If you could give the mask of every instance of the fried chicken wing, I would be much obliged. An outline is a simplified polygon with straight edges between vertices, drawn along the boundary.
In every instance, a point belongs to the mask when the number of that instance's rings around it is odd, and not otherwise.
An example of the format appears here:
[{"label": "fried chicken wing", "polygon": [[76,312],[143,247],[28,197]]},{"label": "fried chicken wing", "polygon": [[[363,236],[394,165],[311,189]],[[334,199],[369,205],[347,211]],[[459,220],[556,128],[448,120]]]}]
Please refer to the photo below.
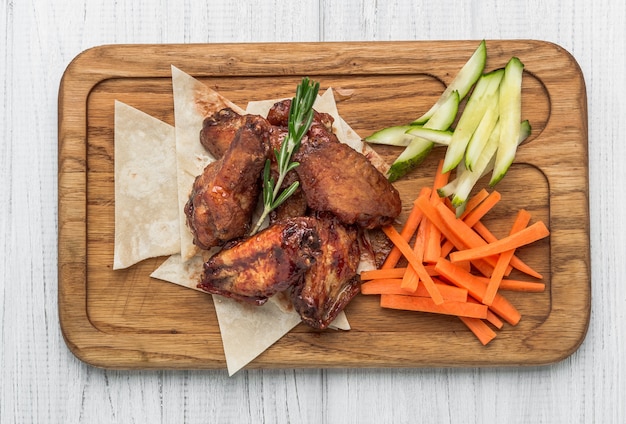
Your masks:
[{"label": "fried chicken wing", "polygon": [[295,309],[299,314],[305,324],[318,329],[325,329],[361,289],[357,272],[360,256],[358,237],[360,231],[354,226],[343,225],[333,214],[320,213],[316,215],[317,231],[320,238],[321,252],[316,261],[305,274],[303,279],[294,285],[291,291],[291,298]]},{"label": "fried chicken wing", "polygon": [[369,229],[391,224],[401,211],[401,200],[398,192],[388,180],[369,162],[365,156],[357,152],[347,145],[339,142],[336,136],[327,130],[323,125],[313,124],[293,159],[301,164],[295,169],[310,208],[317,211],[330,211],[346,224],[357,224],[362,227]]},{"label": "fried chicken wing", "polygon": [[[286,99],[278,102],[273,105],[268,112],[267,119],[272,125],[277,126],[287,127],[292,99]],[[313,122],[321,124],[331,132],[334,119],[330,114],[318,112],[314,110]]]},{"label": "fried chicken wing", "polygon": [[260,176],[265,162],[268,144],[267,140],[268,126],[267,121],[259,116],[247,115],[243,124],[236,134],[231,144],[222,157],[205,168],[204,172],[195,180],[189,200],[184,209],[189,227],[194,235],[194,243],[201,248],[206,249],[221,245],[230,240],[246,234],[249,229],[252,214],[256,206],[260,190]]},{"label": "fried chicken wing", "polygon": [[259,305],[265,303],[269,297],[288,288],[300,280],[315,261],[320,252],[320,243],[316,220],[305,217],[300,217],[281,222],[271,226],[253,236],[224,249],[215,255],[204,264],[204,274],[198,287],[207,292]]},{"label": "fried chicken wing", "polygon": [[200,132],[200,142],[215,159],[221,158],[228,149],[234,139],[237,132],[246,120],[245,116],[240,115],[230,108],[225,108],[204,119],[202,128]]}]

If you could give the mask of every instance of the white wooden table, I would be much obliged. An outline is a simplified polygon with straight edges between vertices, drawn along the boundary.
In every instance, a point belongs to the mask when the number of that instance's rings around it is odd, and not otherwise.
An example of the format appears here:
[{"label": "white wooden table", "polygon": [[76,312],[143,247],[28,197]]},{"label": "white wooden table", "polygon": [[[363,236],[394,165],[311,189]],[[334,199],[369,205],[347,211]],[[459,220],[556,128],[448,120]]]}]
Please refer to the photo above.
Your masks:
[{"label": "white wooden table", "polygon": [[[450,1],[394,0],[386,2],[310,0],[286,2],[244,1],[129,1],[7,1],[0,3],[0,71],[1,223],[0,344],[0,423],[231,422],[235,423],[282,422],[312,423],[415,422],[442,423],[485,422],[626,423],[626,242],[624,181],[626,152],[626,80],[624,76],[626,45],[626,5],[619,1]],[[266,370],[242,371],[229,379],[224,371],[115,371],[92,368],[73,357],[62,339],[57,312],[57,94],[62,71],[77,54],[92,46],[113,43],[201,43],[214,42],[483,39],[538,39],[555,42],[573,54],[583,70],[587,84],[589,119],[589,159],[592,279],[592,317],[587,337],[578,351],[560,363],[545,367],[500,369]]]}]

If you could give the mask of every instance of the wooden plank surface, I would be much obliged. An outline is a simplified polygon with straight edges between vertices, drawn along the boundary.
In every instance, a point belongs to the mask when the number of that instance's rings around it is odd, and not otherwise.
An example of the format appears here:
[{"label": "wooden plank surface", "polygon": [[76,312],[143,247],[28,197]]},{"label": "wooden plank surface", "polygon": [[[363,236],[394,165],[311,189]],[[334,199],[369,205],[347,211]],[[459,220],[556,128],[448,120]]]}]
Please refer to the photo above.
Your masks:
[{"label": "wooden plank surface", "polygon": [[[118,99],[173,125],[170,65],[174,65],[196,77],[242,106],[249,100],[289,96],[303,74],[319,80],[323,87],[353,89],[353,95],[337,104],[341,115],[362,137],[381,127],[410,121],[430,106],[476,46],[478,41],[443,41],[437,42],[230,44],[194,45],[103,46],[82,53],[67,68],[59,91],[59,308],[62,331],[71,350],[82,360],[99,366],[118,368],[224,368],[225,363],[211,297],[147,277],[164,258],[149,260],[124,271],[113,271],[113,100]],[[317,332],[300,325],[252,363],[248,368],[317,367],[403,367],[510,365],[544,364],[561,360],[576,350],[586,334],[590,311],[590,286],[587,145],[587,116],[585,86],[578,65],[565,51],[550,43],[526,40],[488,41],[488,70],[504,65],[513,54],[526,64],[523,85],[523,118],[530,120],[534,132],[521,148],[513,168],[499,187],[504,199],[487,222],[503,235],[518,208],[523,207],[550,226],[552,236],[519,254],[545,276],[546,293],[509,295],[524,316],[519,326],[506,328],[486,349],[456,319],[380,309],[375,297],[357,297],[346,311],[353,329],[348,332]],[[430,182],[439,153],[435,153],[421,167],[394,185],[402,192],[405,217],[410,203],[422,185]],[[376,148],[389,163],[399,151],[395,148]]]}]

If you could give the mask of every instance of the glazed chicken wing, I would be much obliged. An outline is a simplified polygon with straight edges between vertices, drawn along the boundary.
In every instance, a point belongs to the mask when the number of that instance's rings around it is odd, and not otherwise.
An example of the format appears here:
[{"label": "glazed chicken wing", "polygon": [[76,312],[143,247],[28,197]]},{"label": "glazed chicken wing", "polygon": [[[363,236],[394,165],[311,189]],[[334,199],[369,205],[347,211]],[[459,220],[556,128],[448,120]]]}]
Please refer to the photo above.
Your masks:
[{"label": "glazed chicken wing", "polygon": [[253,236],[220,251],[204,264],[204,272],[202,280],[198,287],[208,292],[260,305],[266,302],[269,297],[288,288],[297,282],[315,261],[320,252],[320,243],[315,219],[300,217],[281,222],[271,226]]},{"label": "glazed chicken wing", "polygon": [[370,163],[366,157],[345,144],[339,142],[336,136],[327,130],[323,125],[313,124],[293,159],[301,164],[295,169],[310,208],[317,211],[330,211],[346,224],[357,224],[362,227],[369,229],[391,224],[401,211],[401,200],[398,192],[388,180]]},{"label": "glazed chicken wing", "polygon": [[321,252],[316,261],[305,274],[302,280],[294,285],[291,291],[291,298],[295,309],[301,317],[303,322],[314,328],[325,329],[336,317],[359,291],[360,285],[357,272],[360,256],[358,237],[358,229],[354,226],[347,226],[343,224],[335,217],[330,214],[318,214],[316,219],[321,248]]},{"label": "glazed chicken wing", "polygon": [[[287,127],[288,125],[289,114],[292,100],[288,99],[275,103],[269,110],[267,117],[268,122],[274,126]],[[323,125],[327,130],[332,131],[332,127],[334,119],[330,114],[318,112],[314,110],[313,122]]]},{"label": "glazed chicken wing", "polygon": [[228,149],[220,159],[206,167],[203,173],[195,179],[190,198],[184,209],[189,227],[194,235],[194,243],[204,250],[221,245],[230,240],[246,234],[249,229],[252,214],[256,206],[260,190],[259,178],[264,166],[268,145],[267,141],[268,125],[266,120],[258,116],[247,115],[243,124],[236,134]]},{"label": "glazed chicken wing", "polygon": [[225,108],[210,116],[204,119],[202,128],[200,132],[200,142],[215,159],[221,158],[225,153],[234,139],[237,132],[246,120],[245,116],[240,115],[230,108]]}]

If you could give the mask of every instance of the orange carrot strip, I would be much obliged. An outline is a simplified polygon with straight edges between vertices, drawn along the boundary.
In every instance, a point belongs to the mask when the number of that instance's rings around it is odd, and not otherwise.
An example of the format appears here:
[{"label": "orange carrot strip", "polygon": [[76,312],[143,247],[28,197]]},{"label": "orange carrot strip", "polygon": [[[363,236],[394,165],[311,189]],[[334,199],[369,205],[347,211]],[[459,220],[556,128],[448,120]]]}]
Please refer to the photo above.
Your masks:
[{"label": "orange carrot strip", "polygon": [[[487,284],[477,277],[447,260],[442,257],[436,264],[435,269],[444,277],[453,284],[459,287],[466,288],[471,296],[482,303]],[[490,307],[492,310],[511,325],[516,325],[521,318],[521,314],[508,300],[498,293],[497,293]]]},{"label": "orange carrot strip", "polygon": [[[516,256],[511,259],[510,265],[514,268],[526,274],[539,279],[543,279],[542,275],[533,269]],[[474,230],[489,243],[496,241],[497,239],[482,222],[478,222],[473,225]]]},{"label": "orange carrot strip", "polygon": [[469,199],[464,210],[461,215],[459,219],[463,219],[471,212],[489,196],[489,192],[483,188]]},{"label": "orange carrot strip", "polygon": [[[463,240],[468,249],[486,245],[488,243],[468,225],[463,221],[458,219],[452,211],[440,205],[438,205],[436,209],[438,214],[439,214],[447,228],[452,232],[456,234],[456,236]],[[497,262],[497,256],[487,255],[476,259],[483,259],[492,266],[495,266]],[[466,249],[460,249],[465,251]]]},{"label": "orange carrot strip", "polygon": [[416,272],[410,264],[407,267],[407,271],[404,275],[401,281],[401,287],[405,290],[409,291],[413,291],[417,290],[419,283],[419,278]]},{"label": "orange carrot strip", "polygon": [[[489,192],[483,188],[477,193],[469,199],[463,212],[459,218],[463,220],[467,223],[465,218],[479,205],[490,196]],[[454,246],[448,239],[441,247],[441,252],[440,256],[445,257],[451,252]]]},{"label": "orange carrot strip", "polygon": [[502,321],[491,309],[488,309],[487,316],[486,320],[490,323],[495,327],[499,329],[502,329],[503,325],[504,325]]},{"label": "orange carrot strip", "polygon": [[[502,279],[511,260],[515,253],[515,249],[511,249],[500,254],[497,263],[491,276],[482,302],[487,305],[491,305]],[[526,228],[531,218],[530,213],[523,209],[519,210],[509,234],[514,234]]]},{"label": "orange carrot strip", "polygon": [[435,304],[439,304],[443,303],[443,299],[432,279],[422,263],[417,257],[406,240],[404,240],[393,226],[385,226],[381,228],[386,235],[387,235],[394,245],[398,246],[402,253],[417,273],[420,279],[425,285]]},{"label": "orange carrot strip", "polygon": [[[407,269],[406,267],[402,267],[398,268],[384,269],[366,270],[362,271],[360,275],[362,281],[374,279],[385,278],[402,278],[405,273]],[[425,265],[426,270],[430,276],[437,276],[438,274],[435,270],[435,265]]]},{"label": "orange carrot strip", "polygon": [[425,312],[476,318],[486,318],[488,307],[484,305],[473,303],[453,301],[447,301],[441,304],[436,304],[430,297],[423,297],[387,294],[382,294],[380,303],[381,307],[386,308]]},{"label": "orange carrot strip", "polygon": [[[424,219],[420,222],[414,242],[413,251],[418,259],[422,264],[423,262],[424,253],[428,228],[429,221]],[[406,290],[415,291],[419,282],[419,278],[414,268],[409,264],[406,272],[402,280],[402,287]]]},{"label": "orange carrot strip", "polygon": [[[498,329],[501,329],[504,325],[501,319],[490,309],[489,309],[487,313],[487,317],[486,320]],[[467,300],[469,302],[473,302],[480,303],[475,299],[471,297],[468,297]]]},{"label": "orange carrot strip", "polygon": [[[452,242],[457,249],[466,249],[469,247],[466,240],[450,229],[438,212],[438,208],[447,209],[444,205],[439,205],[437,208],[430,204],[427,199],[422,198],[418,198],[415,202],[423,212],[427,219],[433,222],[433,224],[437,226],[445,237]],[[479,260],[473,262],[474,266],[485,276],[490,276],[493,269],[492,266],[484,261]],[[454,212],[448,210],[454,217]]]},{"label": "orange carrot strip", "polygon": [[397,278],[381,278],[379,279],[373,279],[362,283],[360,289],[361,294],[366,295],[376,295],[385,293],[388,294],[413,294],[400,288],[401,279]]},{"label": "orange carrot strip", "polygon": [[496,333],[482,320],[477,318],[459,317],[462,322],[467,326],[483,345],[486,345],[496,337]]},{"label": "orange carrot strip", "polygon": [[[420,209],[413,205],[409,215],[400,233],[405,240],[409,241],[415,233],[423,215]],[[381,267],[383,269],[387,269],[395,267],[402,255],[399,249],[395,245],[388,255]],[[426,187],[420,191],[420,195],[430,196],[430,188]]]},{"label": "orange carrot strip", "polygon": [[492,191],[483,202],[478,205],[463,218],[463,220],[467,225],[471,227],[490,211],[501,199],[501,194],[496,191]]},{"label": "orange carrot strip", "polygon": [[[435,263],[441,255],[441,233],[438,228],[428,221],[427,220],[424,251],[423,257],[423,261],[427,263]],[[430,202],[434,205],[441,203],[441,199],[438,194],[438,189],[444,186],[448,183],[451,171],[443,173],[443,160],[440,160],[438,166],[432,188]]]},{"label": "orange carrot strip", "polygon": [[[409,292],[401,288],[401,279],[376,279],[374,280],[370,280],[361,284],[361,293],[365,295],[392,294],[400,294],[410,296],[431,297],[423,284],[419,285],[417,289],[413,292]],[[443,298],[447,301],[451,300],[455,301],[464,302],[468,300],[467,290],[465,289],[439,282],[434,284],[436,284]]]},{"label": "orange carrot strip", "polygon": [[532,243],[548,236],[550,232],[542,221],[539,221],[518,232],[500,239],[491,243],[461,251],[452,252],[450,256],[451,262],[491,257],[494,255]]},{"label": "orange carrot strip", "polygon": [[[545,291],[545,284],[540,282],[531,282],[518,280],[504,279],[500,282],[499,290],[515,291],[519,292],[536,293]],[[486,283],[489,279],[485,277],[477,277]]]},{"label": "orange carrot strip", "polygon": [[387,278],[385,279],[402,278],[406,270],[407,269],[403,267],[401,268],[382,269],[366,270],[360,272],[360,278],[362,281],[369,280]]}]

